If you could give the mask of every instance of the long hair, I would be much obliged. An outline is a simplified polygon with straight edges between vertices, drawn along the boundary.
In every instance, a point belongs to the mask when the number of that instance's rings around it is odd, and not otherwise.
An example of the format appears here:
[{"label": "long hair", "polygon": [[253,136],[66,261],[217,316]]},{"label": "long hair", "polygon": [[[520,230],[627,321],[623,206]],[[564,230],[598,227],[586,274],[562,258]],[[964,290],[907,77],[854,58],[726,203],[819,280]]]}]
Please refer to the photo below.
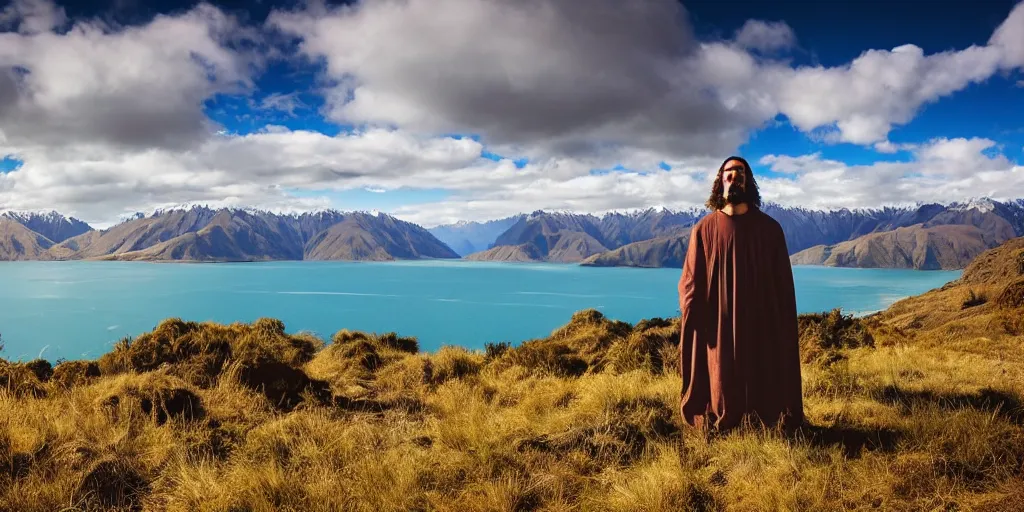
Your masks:
[{"label": "long hair", "polygon": [[716,178],[713,184],[710,196],[705,204],[708,209],[715,210],[720,210],[726,206],[726,199],[724,196],[724,186],[722,181],[722,177],[725,166],[729,161],[734,160],[741,162],[745,169],[744,175],[746,201],[749,206],[759,209],[761,208],[761,199],[758,187],[749,164],[744,158],[736,156],[731,156],[725,159],[718,169]]}]

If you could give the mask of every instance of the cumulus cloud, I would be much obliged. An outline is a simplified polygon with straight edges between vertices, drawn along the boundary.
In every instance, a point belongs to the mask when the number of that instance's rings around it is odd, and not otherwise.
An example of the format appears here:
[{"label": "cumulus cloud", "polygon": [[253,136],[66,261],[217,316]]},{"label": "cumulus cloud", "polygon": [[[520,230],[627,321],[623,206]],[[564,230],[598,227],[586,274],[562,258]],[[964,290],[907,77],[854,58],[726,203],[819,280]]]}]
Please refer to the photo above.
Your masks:
[{"label": "cumulus cloud", "polygon": [[919,145],[908,143],[894,143],[888,140],[885,140],[874,143],[873,147],[878,153],[893,154],[902,151],[915,150]]},{"label": "cumulus cloud", "polygon": [[[91,142],[133,147],[186,147],[201,141],[215,130],[203,111],[203,101],[218,93],[239,92],[251,84],[252,56],[231,49],[228,45],[247,35],[233,19],[214,7],[202,4],[179,16],[160,15],[144,26],[114,28],[100,21],[78,21],[64,34],[48,30],[56,18],[45,13],[64,11],[43,0],[24,0],[14,4],[15,15],[20,17],[21,33],[0,33],[0,128],[9,144],[45,144],[55,146]],[[26,23],[34,29],[25,31]],[[27,3],[32,9],[21,7]]]},{"label": "cumulus cloud", "polygon": [[872,50],[864,53],[847,66],[828,68],[819,66],[793,69],[776,65],[765,66],[761,71],[781,112],[798,128],[805,131],[833,125],[839,130],[839,140],[859,144],[870,144],[885,140],[893,126],[908,123],[922,106],[989,78],[1000,69],[1004,53],[1001,48],[993,46],[973,46],[964,50],[925,55],[922,49],[913,45],[904,45],[890,50]]},{"label": "cumulus cloud", "polygon": [[1019,2],[1006,19],[994,32],[988,43],[990,45],[1000,49],[1002,56],[1002,64],[1004,68],[1024,67],[1024,2]]},{"label": "cumulus cloud", "polygon": [[763,117],[712,100],[686,59],[699,50],[681,4],[670,0],[566,2],[543,0],[504,2],[493,0],[453,0],[440,3],[421,0],[402,2],[383,0],[330,9],[320,8],[298,12],[277,12],[270,17],[270,25],[301,38],[301,52],[310,58],[326,58],[326,74],[337,84],[327,98],[329,116],[338,122],[380,124],[436,133],[465,132],[481,134],[488,143],[531,154],[578,156],[636,146],[678,156],[726,151],[744,141],[748,130],[761,125]]},{"label": "cumulus cloud", "polygon": [[682,8],[673,0],[650,0],[626,3],[609,0],[586,2],[454,0],[440,4],[426,0],[392,1],[382,0],[331,9],[321,6],[306,11],[274,13],[269,24],[301,39],[301,51],[309,57],[327,59],[326,73],[337,84],[328,97],[330,116],[341,122],[392,124],[412,129],[442,132],[467,130],[484,135],[489,143],[567,154],[589,154],[615,147],[641,147],[675,155],[724,153],[781,113],[803,132],[834,126],[837,140],[867,145],[885,140],[893,127],[909,122],[921,107],[1002,71],[1024,66],[1024,3],[1017,5],[986,45],[928,55],[911,43],[889,50],[868,50],[847,65],[791,67],[789,63],[753,56],[748,49],[775,50],[794,44],[796,37],[785,23],[748,20],[732,41],[702,44],[694,40]]},{"label": "cumulus cloud", "polygon": [[[991,152],[996,143],[986,139],[942,139],[930,140],[914,150],[914,161],[882,161],[869,165],[851,166],[839,161],[823,158],[820,153],[805,155],[767,155],[758,162],[782,176],[759,175],[758,180],[763,199],[787,206],[825,209],[905,206],[930,202],[947,203],[974,197],[990,197],[996,199],[1016,199],[1015,191],[1024,190],[1024,166],[1016,165],[1001,154]],[[487,220],[536,209],[563,209],[591,213],[663,206],[675,209],[699,208],[707,197],[713,176],[708,162],[702,162],[690,172],[636,173],[613,173],[598,175],[583,175],[560,181],[539,177],[526,186],[509,187],[493,191],[467,191],[441,202],[403,207],[396,212],[400,217],[427,225],[451,222],[461,219]]]},{"label": "cumulus cloud", "polygon": [[796,44],[796,36],[790,27],[783,21],[770,22],[758,20],[748,20],[736,33],[735,40],[738,44],[746,48],[758,50],[764,52],[771,52],[790,48]]},{"label": "cumulus cloud", "polygon": [[[489,219],[535,209],[564,209],[591,212],[661,206],[680,208],[702,205],[720,159],[747,141],[751,132],[782,117],[817,140],[863,144],[883,154],[906,150],[915,159],[856,166],[811,155],[770,155],[760,162],[781,175],[759,179],[766,198],[786,204],[859,207],[919,200],[946,200],[1020,190],[1023,173],[988,139],[940,139],[917,145],[890,143],[889,131],[911,120],[922,106],[1002,72],[1024,67],[1018,38],[1024,31],[1024,4],[1018,4],[985,45],[927,55],[914,45],[867,51],[843,66],[794,66],[769,54],[795,45],[796,35],[782,22],[749,21],[727,41],[696,41],[684,10],[675,0],[612,1],[374,0],[333,8],[314,3],[294,12],[276,11],[259,31],[206,4],[136,26],[113,26],[99,21],[67,20],[62,9],[44,0],[18,0],[0,14],[0,77],[0,153],[24,162],[18,169],[0,175],[0,208],[54,208],[102,224],[125,213],[190,202],[287,210],[327,205],[319,190],[395,191],[404,188],[442,188],[452,192],[444,202],[403,207],[396,214],[427,224],[465,219]],[[359,127],[335,136],[272,125],[247,135],[226,134],[203,113],[203,102],[222,94],[248,94],[269,55],[297,58],[265,47],[271,29],[297,39],[300,56],[324,67],[316,85],[324,97],[323,113],[334,121]],[[293,115],[310,107],[296,90],[251,96],[250,108]],[[450,137],[450,133],[476,133],[481,139]],[[486,151],[511,157],[496,161],[482,156]],[[620,165],[633,171],[590,172]],[[525,166],[511,160],[528,156]]]},{"label": "cumulus cloud", "polygon": [[18,169],[0,176],[0,207],[15,209],[41,209],[61,205],[64,212],[102,223],[125,212],[145,211],[148,207],[197,201],[231,201],[244,206],[286,202],[290,192],[305,190],[414,187],[429,188],[439,186],[458,189],[469,183],[527,175],[530,171],[511,173],[496,162],[481,158],[482,146],[472,139],[427,138],[397,131],[373,130],[331,137],[317,132],[274,129],[242,136],[228,135],[212,138],[186,153],[157,147],[142,151],[125,151],[100,144],[83,144],[56,149],[44,146],[10,148],[0,145],[0,153],[14,155],[25,163]]},{"label": "cumulus cloud", "polygon": [[285,93],[275,92],[264,97],[258,104],[258,108],[262,110],[269,110],[281,112],[293,117],[296,115],[296,110],[308,107],[299,97],[299,93],[296,91],[289,93]]},{"label": "cumulus cloud", "polygon": [[48,0],[13,0],[0,14],[0,28],[12,25],[14,29],[23,34],[32,34],[49,31],[63,25],[67,20],[65,10]]},{"label": "cumulus cloud", "polygon": [[996,142],[983,138],[937,138],[913,149],[914,161],[882,161],[869,165],[850,166],[838,161],[823,159],[817,154],[799,156],[769,155],[759,161],[775,172],[788,173],[785,178],[760,179],[764,197],[782,204],[815,208],[871,208],[886,205],[907,205],[922,202],[946,203],[973,197],[988,197],[996,199],[1015,199],[1024,188],[1024,167],[1016,165],[1003,154],[991,151],[997,148]]}]

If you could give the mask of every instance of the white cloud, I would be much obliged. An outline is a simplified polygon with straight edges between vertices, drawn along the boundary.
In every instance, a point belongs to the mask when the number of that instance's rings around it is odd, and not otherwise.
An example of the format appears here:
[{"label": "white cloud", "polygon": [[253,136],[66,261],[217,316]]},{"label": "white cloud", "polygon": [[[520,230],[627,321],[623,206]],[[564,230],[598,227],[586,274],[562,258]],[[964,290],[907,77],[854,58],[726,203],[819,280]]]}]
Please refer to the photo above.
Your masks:
[{"label": "white cloud", "polygon": [[972,47],[965,50],[926,55],[917,46],[906,45],[890,50],[873,50],[864,53],[847,66],[834,68],[816,67],[787,68],[776,65],[763,69],[762,78],[768,83],[779,109],[799,129],[806,131],[835,124],[839,132],[839,140],[859,144],[869,144],[884,141],[894,125],[906,124],[912,120],[921,106],[988,78],[999,70],[1002,54],[997,47]]},{"label": "white cloud", "polygon": [[792,173],[788,178],[759,179],[763,197],[788,205],[818,208],[846,207],[855,208],[928,202],[947,203],[973,197],[990,197],[996,199],[1012,199],[1020,197],[1020,191],[1024,189],[1024,172],[1004,155],[990,152],[997,146],[993,141],[981,138],[965,139],[938,138],[921,145],[913,151],[915,159],[909,162],[881,161],[871,165],[849,166],[840,162],[821,159],[818,154],[795,157],[771,155],[762,159],[773,171]]},{"label": "white cloud", "polygon": [[877,142],[874,145],[875,150],[881,153],[886,153],[890,154],[895,153],[899,150],[899,146],[887,140],[883,141]]},{"label": "white cloud", "polygon": [[201,141],[216,130],[203,112],[202,102],[216,93],[239,91],[251,84],[251,66],[258,58],[231,50],[229,44],[252,35],[217,8],[204,4],[177,16],[159,15],[148,24],[135,27],[112,27],[100,21],[78,21],[64,34],[42,29],[54,18],[38,12],[63,11],[42,0],[34,0],[30,16],[21,8],[26,2],[15,3],[17,15],[23,16],[21,26],[32,24],[33,31],[0,33],[0,128],[9,144],[77,144],[88,142],[137,147],[161,146],[182,148]]},{"label": "white cloud", "polygon": [[[757,176],[763,199],[785,205],[825,209],[911,205],[921,202],[948,203],[974,197],[988,197],[1005,200],[1018,198],[1024,187],[1024,166],[1016,165],[1001,154],[991,153],[996,144],[986,139],[939,139],[929,141],[914,149],[914,161],[881,161],[871,165],[854,166],[821,157],[820,153],[805,155],[767,155],[758,162],[784,177]],[[429,225],[451,222],[461,219],[486,220],[537,209],[562,209],[594,213],[657,206],[683,209],[701,206],[709,193],[714,164],[703,162],[701,172],[613,173],[595,176],[583,175],[562,181],[539,178],[526,186],[510,187],[492,192],[472,190],[441,202],[409,206],[395,212],[403,218]]]},{"label": "white cloud", "polygon": [[289,93],[283,93],[277,92],[268,95],[261,100],[258,105],[258,109],[279,111],[293,117],[297,114],[295,111],[306,107],[306,105],[299,97],[299,93],[296,91]]},{"label": "white cloud", "polygon": [[771,52],[790,48],[796,44],[796,36],[787,23],[781,21],[769,22],[758,20],[749,20],[736,32],[735,41],[743,47],[767,52]]},{"label": "white cloud", "polygon": [[[760,162],[785,176],[759,179],[767,199],[809,206],[867,206],[921,200],[951,200],[1020,190],[1023,173],[988,139],[941,139],[918,145],[889,142],[891,128],[911,121],[921,107],[1002,72],[1024,66],[1017,43],[1024,30],[1024,3],[1017,6],[985,45],[928,55],[914,45],[867,51],[845,66],[793,66],[765,55],[795,45],[796,37],[786,25],[751,20],[737,31],[733,41],[696,42],[683,10],[674,0],[576,2],[472,0],[376,0],[330,9],[316,3],[300,12],[275,12],[268,25],[300,38],[302,56],[324,60],[325,111],[333,120],[367,125],[355,133],[333,136],[269,125],[250,135],[234,135],[214,125],[203,112],[203,102],[220,93],[251,92],[255,75],[276,50],[265,48],[267,34],[240,25],[231,17],[207,4],[130,28],[79,20],[70,26],[62,10],[49,2],[20,0],[0,13],[0,24],[13,31],[0,33],[0,153],[25,161],[20,169],[0,175],[0,208],[54,208],[103,225],[125,213],[188,202],[281,209],[325,206],[327,200],[310,191],[356,189],[377,192],[411,188],[448,189],[453,195],[443,202],[401,208],[397,213],[423,223],[492,218],[535,209],[565,209],[592,212],[662,205],[679,208],[702,205],[720,159],[747,141],[752,130],[774,122],[780,114],[818,141],[866,144],[883,153],[907,150],[915,161],[854,166],[812,155],[769,155]],[[293,114],[307,107],[296,92],[282,91],[251,102],[257,108]],[[484,143],[439,134],[479,133],[492,153],[530,158],[526,166],[481,158]],[[589,173],[618,165],[644,172]]]},{"label": "white cloud", "polygon": [[887,140],[877,142],[873,145],[874,149],[880,153],[893,154],[902,151],[908,151],[917,149],[918,145],[909,143],[894,143]]},{"label": "white cloud", "polygon": [[19,32],[23,34],[33,34],[50,31],[63,25],[67,20],[65,10],[49,1],[45,0],[13,0],[0,14],[0,27],[11,25]]},{"label": "white cloud", "polygon": [[16,209],[51,208],[58,204],[63,212],[90,221],[107,222],[124,212],[143,211],[152,206],[199,201],[232,200],[243,206],[247,201],[255,206],[288,200],[289,190],[419,187],[430,188],[439,186],[456,189],[491,179],[517,179],[531,171],[511,172],[505,167],[516,168],[510,161],[500,163],[480,158],[482,146],[471,139],[427,138],[406,133],[379,129],[330,137],[317,132],[275,129],[243,136],[225,135],[210,139],[187,153],[165,148],[130,150],[99,144],[83,144],[56,149],[48,146],[0,147],[0,153],[11,154],[25,163],[17,170],[0,175],[0,207]]},{"label": "white cloud", "polygon": [[490,145],[531,156],[590,156],[640,148],[680,157],[729,151],[745,140],[748,130],[763,124],[762,117],[710,100],[699,76],[693,73],[686,57],[698,51],[681,4],[673,0],[634,2],[595,0],[590,2],[454,0],[439,3],[426,0],[396,1],[382,0],[329,9],[319,6],[306,11],[272,14],[269,24],[301,38],[301,52],[311,58],[326,58],[326,76],[337,84],[326,97],[329,116],[338,122],[382,124],[435,133],[467,132],[481,134]]},{"label": "white cloud", "polygon": [[390,1],[384,0],[330,9],[321,6],[304,12],[274,13],[270,24],[302,39],[303,54],[327,60],[326,74],[338,83],[328,95],[329,115],[342,122],[394,124],[409,129],[442,132],[462,130],[483,134],[487,143],[520,148],[530,154],[592,155],[610,148],[643,148],[681,157],[725,153],[780,113],[805,133],[834,126],[834,140],[866,145],[885,141],[893,127],[910,122],[922,106],[989,78],[996,73],[1024,65],[1017,40],[1024,31],[1024,3],[1018,4],[986,45],[928,55],[912,43],[889,50],[868,50],[847,65],[791,67],[790,63],[755,57],[747,48],[778,49],[794,43],[796,35],[784,24],[751,20],[738,31],[734,42],[696,43],[677,1],[663,0],[626,4],[610,0],[586,2],[454,0],[440,4],[426,0]]},{"label": "white cloud", "polygon": [[1001,48],[1002,58],[1002,64],[1004,68],[1024,67],[1024,2],[1018,2],[1007,18],[994,32],[988,43],[989,45]]},{"label": "white cloud", "polygon": [[771,170],[778,173],[792,174],[803,173],[811,171],[834,170],[845,166],[842,162],[831,160],[825,160],[821,159],[821,152],[812,154],[799,156],[777,155],[767,155],[758,160],[761,165],[768,165]]}]

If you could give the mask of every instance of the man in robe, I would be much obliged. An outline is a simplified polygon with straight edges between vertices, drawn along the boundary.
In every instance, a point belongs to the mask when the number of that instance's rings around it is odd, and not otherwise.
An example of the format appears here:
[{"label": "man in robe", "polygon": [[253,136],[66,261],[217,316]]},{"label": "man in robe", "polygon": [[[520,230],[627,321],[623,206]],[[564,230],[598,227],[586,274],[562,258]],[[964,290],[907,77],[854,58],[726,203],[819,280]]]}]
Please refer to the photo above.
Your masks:
[{"label": "man in robe", "polygon": [[730,157],[719,168],[707,206],[711,211],[692,228],[679,286],[681,318],[680,369],[683,382],[680,407],[683,421],[703,431],[726,431],[749,419],[754,425],[779,426],[789,433],[803,423],[803,412],[795,289],[786,241],[780,224],[761,210],[760,195],[749,164],[743,158]]}]

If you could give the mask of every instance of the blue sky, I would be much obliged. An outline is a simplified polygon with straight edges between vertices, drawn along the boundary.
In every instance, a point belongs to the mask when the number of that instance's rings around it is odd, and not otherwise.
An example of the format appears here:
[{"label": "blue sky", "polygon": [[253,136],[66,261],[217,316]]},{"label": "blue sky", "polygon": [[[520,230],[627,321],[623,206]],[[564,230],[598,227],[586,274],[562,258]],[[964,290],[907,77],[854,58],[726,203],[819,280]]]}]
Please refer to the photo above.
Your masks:
[{"label": "blue sky", "polygon": [[0,208],[59,209],[103,226],[128,212],[192,203],[290,210],[321,208],[381,210],[427,225],[464,219],[485,220],[541,208],[596,212],[664,206],[682,208],[702,204],[712,172],[726,155],[742,154],[754,165],[770,200],[809,207],[875,207],[888,204],[961,200],[980,195],[1024,196],[1024,49],[1024,9],[1018,1],[892,3],[828,2],[809,8],[806,2],[651,1],[646,9],[627,9],[613,0],[596,0],[585,9],[552,0],[537,0],[551,15],[508,3],[412,0],[392,9],[388,0],[341,4],[255,2],[63,2],[16,0],[0,10],[0,31],[7,31],[10,52],[0,51],[0,105],[13,104],[0,119]]}]

